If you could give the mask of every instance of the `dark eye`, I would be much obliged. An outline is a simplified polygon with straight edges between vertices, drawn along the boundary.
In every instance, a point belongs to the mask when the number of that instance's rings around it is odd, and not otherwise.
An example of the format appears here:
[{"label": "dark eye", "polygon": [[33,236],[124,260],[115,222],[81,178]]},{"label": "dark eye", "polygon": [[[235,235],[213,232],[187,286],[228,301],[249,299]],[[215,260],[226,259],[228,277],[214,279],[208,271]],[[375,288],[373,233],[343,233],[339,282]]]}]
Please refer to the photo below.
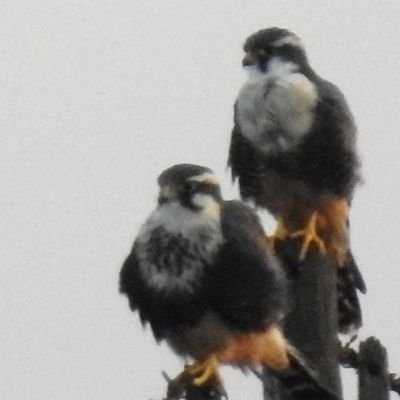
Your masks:
[{"label": "dark eye", "polygon": [[198,185],[194,182],[186,182],[185,185],[185,190],[190,193],[194,192],[196,190],[197,186]]},{"label": "dark eye", "polygon": [[268,49],[260,49],[258,53],[261,58],[268,58],[272,56],[274,52],[275,51],[271,48],[266,48]]}]

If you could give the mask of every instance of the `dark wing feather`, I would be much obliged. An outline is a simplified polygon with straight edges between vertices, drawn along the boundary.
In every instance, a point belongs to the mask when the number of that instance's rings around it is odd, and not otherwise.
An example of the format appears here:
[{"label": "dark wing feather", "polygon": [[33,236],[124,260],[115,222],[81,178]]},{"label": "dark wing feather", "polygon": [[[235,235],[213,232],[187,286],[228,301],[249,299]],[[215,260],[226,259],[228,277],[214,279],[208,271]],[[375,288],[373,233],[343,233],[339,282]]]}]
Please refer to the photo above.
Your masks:
[{"label": "dark wing feather", "polygon": [[169,293],[149,287],[144,280],[139,267],[139,263],[135,253],[135,243],[132,250],[123,265],[120,274],[120,292],[126,295],[129,300],[130,308],[134,311],[138,311],[142,324],[150,323],[154,335],[157,341],[163,339],[172,330],[178,329],[183,326],[190,326],[196,323],[204,315],[204,305],[201,299],[201,295],[197,290],[193,293],[177,290]]},{"label": "dark wing feather", "polygon": [[231,168],[232,180],[239,179],[239,186],[240,194],[243,199],[251,199],[258,198],[261,194],[261,184],[265,169],[265,164],[264,159],[261,155],[247,139],[242,135],[240,126],[236,119],[236,104],[235,106],[235,124],[232,131],[229,151],[228,166]]},{"label": "dark wing feather", "polygon": [[360,271],[350,250],[345,265],[338,269],[337,282],[338,310],[338,319],[339,331],[342,333],[347,333],[362,327],[362,313],[358,295],[358,291],[364,294],[366,293],[366,286]]},{"label": "dark wing feather", "polygon": [[[288,169],[287,173],[291,178],[302,180],[322,192],[329,192],[341,197],[346,197],[350,202],[355,185],[360,181],[360,164],[355,146],[356,136],[356,128],[354,120],[345,98],[340,90],[333,84],[324,80],[318,80],[319,101],[315,113],[315,120],[311,131],[294,155],[290,154],[280,160],[282,167]],[[288,157],[292,159],[292,163]]]},{"label": "dark wing feather", "polygon": [[276,322],[282,318],[285,309],[286,291],[286,281],[278,263],[268,247],[265,234],[258,218],[253,209],[238,201],[224,202],[221,213],[221,223],[225,242],[221,250],[218,261],[210,270],[205,278],[206,296],[209,306],[224,322],[229,324],[232,328],[245,331],[265,328],[270,324]]},{"label": "dark wing feather", "polygon": [[140,272],[137,258],[135,255],[135,245],[121,268],[119,279],[119,287],[120,293],[125,294],[128,298],[130,307],[133,312],[138,310],[143,325],[148,319],[148,313],[146,309],[146,303],[148,303],[147,295]]}]

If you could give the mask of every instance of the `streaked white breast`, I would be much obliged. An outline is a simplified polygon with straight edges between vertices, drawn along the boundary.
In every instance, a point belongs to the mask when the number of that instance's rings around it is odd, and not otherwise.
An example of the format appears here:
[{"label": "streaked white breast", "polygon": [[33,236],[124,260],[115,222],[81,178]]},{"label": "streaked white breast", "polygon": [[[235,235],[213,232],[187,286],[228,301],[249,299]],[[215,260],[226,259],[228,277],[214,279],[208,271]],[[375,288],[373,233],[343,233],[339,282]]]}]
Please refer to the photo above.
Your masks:
[{"label": "streaked white breast", "polygon": [[[182,206],[177,202],[171,202],[157,208],[150,216],[142,227],[136,240],[136,252],[139,262],[139,267],[147,284],[154,289],[166,291],[181,290],[192,292],[197,281],[201,276],[206,265],[211,265],[223,241],[219,217],[219,212],[209,212],[208,208],[201,212],[195,212]],[[158,229],[158,235],[155,239],[155,233]]]}]

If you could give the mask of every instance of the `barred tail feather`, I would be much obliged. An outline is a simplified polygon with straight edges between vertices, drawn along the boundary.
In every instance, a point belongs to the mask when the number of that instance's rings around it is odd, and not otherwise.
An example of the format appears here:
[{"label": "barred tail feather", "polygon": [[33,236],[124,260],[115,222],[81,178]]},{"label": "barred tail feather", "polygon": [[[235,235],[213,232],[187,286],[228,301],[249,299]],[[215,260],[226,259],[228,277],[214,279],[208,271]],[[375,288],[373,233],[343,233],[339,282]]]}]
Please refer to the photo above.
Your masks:
[{"label": "barred tail feather", "polygon": [[339,332],[346,334],[358,329],[362,326],[362,314],[358,296],[358,292],[366,293],[366,287],[364,281],[352,254],[350,250],[345,262],[347,263],[338,269],[337,282],[338,316],[338,320]]}]

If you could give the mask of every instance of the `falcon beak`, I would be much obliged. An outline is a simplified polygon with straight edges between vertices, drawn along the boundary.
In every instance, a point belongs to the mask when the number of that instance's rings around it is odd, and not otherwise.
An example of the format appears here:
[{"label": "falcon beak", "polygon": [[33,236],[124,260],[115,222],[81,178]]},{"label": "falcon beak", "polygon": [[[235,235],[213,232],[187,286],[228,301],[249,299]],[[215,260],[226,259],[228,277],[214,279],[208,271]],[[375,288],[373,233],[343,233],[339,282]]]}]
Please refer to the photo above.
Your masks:
[{"label": "falcon beak", "polygon": [[158,204],[161,205],[166,203],[173,199],[177,198],[178,196],[178,191],[173,187],[168,185],[166,186],[161,187],[159,194],[158,200]]},{"label": "falcon beak", "polygon": [[255,54],[251,52],[248,53],[247,52],[242,61],[242,66],[245,67],[254,65],[258,63],[258,60]]}]

